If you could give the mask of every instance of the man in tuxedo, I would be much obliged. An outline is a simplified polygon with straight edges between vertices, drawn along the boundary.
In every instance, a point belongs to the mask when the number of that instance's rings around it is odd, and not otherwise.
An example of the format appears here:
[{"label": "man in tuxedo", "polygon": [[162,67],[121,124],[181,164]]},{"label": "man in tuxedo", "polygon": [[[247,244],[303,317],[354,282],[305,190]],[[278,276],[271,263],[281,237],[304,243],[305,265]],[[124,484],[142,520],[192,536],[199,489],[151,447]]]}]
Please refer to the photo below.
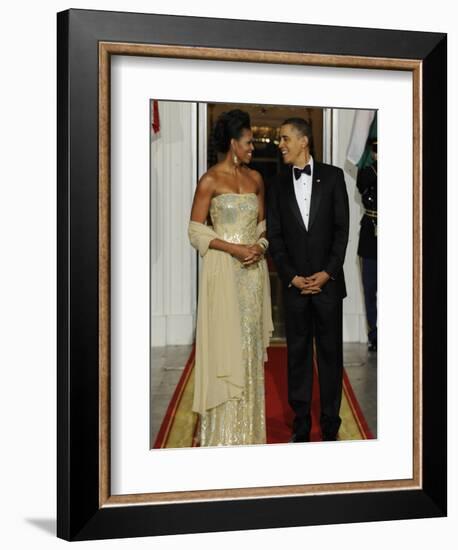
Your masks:
[{"label": "man in tuxedo", "polygon": [[310,154],[312,136],[310,124],[300,118],[289,118],[281,125],[279,148],[287,168],[269,184],[267,206],[267,233],[270,253],[283,284],[288,355],[288,401],[295,414],[292,442],[310,441],[313,367],[313,340],[315,339],[320,389],[321,427],[322,439],[328,441],[336,440],[341,421],[339,414],[341,401],[343,367],[342,302],[346,294],[343,267],[349,232],[349,211],[347,191],[342,169],[315,161]]}]

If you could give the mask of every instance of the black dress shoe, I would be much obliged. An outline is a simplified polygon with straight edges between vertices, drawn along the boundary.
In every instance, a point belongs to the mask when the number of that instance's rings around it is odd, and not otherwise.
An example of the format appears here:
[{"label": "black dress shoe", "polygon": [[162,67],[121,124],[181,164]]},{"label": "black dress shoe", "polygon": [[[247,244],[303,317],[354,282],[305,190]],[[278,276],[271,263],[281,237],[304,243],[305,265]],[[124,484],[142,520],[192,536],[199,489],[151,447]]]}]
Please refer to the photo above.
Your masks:
[{"label": "black dress shoe", "polygon": [[337,441],[337,435],[323,434],[322,437],[322,441]]},{"label": "black dress shoe", "polygon": [[368,346],[368,351],[371,352],[377,352],[377,341],[375,340],[371,342],[370,342]]},{"label": "black dress shoe", "polygon": [[291,443],[297,443],[306,442],[310,442],[310,435],[308,434],[301,434],[293,433],[291,439],[288,441]]}]

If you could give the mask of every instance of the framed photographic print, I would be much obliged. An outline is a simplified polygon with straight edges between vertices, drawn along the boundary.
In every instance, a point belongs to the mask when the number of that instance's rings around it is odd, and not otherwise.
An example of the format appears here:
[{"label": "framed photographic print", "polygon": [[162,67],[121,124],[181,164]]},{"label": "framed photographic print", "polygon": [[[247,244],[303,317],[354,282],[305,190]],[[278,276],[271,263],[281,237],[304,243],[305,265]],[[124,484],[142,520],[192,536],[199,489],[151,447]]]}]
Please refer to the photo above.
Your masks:
[{"label": "framed photographic print", "polygon": [[[445,516],[446,505],[446,38],[444,34],[79,10],[58,13],[58,537],[79,540]],[[310,236],[324,212],[348,227],[343,256],[347,295],[341,313],[345,368],[339,385],[340,430],[327,438],[323,418],[327,389],[321,333],[314,320],[314,348],[309,348],[312,429],[306,440],[290,439],[294,424],[288,379],[285,304],[293,290],[284,280],[285,264],[278,257],[271,204],[282,204],[276,182],[286,165],[292,171],[295,144],[300,142],[310,157],[310,175],[290,172],[291,197],[311,199],[310,209],[296,206],[296,220]],[[232,245],[253,243],[253,265],[226,284],[232,273],[224,261],[240,262],[219,250],[211,297],[206,303],[209,241],[232,230]],[[361,232],[365,223],[376,243],[375,281],[377,337],[373,337]],[[208,371],[202,370],[203,314],[208,315],[207,344],[218,370],[211,395]],[[330,263],[327,283],[317,289],[313,280],[304,282],[325,301],[339,284],[340,271]],[[219,379],[242,360],[244,367],[234,375],[234,393],[219,402]],[[324,186],[318,184],[331,176],[342,183],[350,215]],[[202,394],[229,407],[209,416],[199,408]],[[217,173],[218,188],[199,215],[208,176]],[[234,437],[209,438],[233,414]],[[364,194],[360,184],[365,168],[376,183],[376,195]],[[227,168],[240,175],[236,189],[224,175]],[[234,128],[235,120],[245,121],[236,133],[221,134],[221,127]],[[224,327],[236,317],[237,341]],[[294,186],[296,182],[312,183],[310,195]],[[224,316],[214,317],[215,305],[225,302]],[[252,237],[233,240],[249,226]],[[257,301],[257,277],[265,281]],[[259,437],[252,437],[252,426],[261,426]],[[260,211],[267,211],[267,234]],[[261,325],[253,317],[259,304]],[[199,232],[194,235],[190,210]],[[266,319],[274,320],[269,332]]]}]

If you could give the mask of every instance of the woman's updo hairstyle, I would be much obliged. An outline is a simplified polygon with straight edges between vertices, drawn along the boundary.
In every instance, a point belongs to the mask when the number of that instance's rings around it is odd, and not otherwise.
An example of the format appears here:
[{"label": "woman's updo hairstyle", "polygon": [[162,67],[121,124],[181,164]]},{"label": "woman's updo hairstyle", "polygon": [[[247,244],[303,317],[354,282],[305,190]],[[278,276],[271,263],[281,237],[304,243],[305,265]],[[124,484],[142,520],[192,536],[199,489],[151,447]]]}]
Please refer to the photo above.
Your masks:
[{"label": "woman's updo hairstyle", "polygon": [[225,153],[229,150],[231,139],[240,139],[244,129],[251,130],[250,117],[248,113],[238,109],[235,109],[221,114],[217,120],[214,128],[213,137],[215,146],[218,152]]}]

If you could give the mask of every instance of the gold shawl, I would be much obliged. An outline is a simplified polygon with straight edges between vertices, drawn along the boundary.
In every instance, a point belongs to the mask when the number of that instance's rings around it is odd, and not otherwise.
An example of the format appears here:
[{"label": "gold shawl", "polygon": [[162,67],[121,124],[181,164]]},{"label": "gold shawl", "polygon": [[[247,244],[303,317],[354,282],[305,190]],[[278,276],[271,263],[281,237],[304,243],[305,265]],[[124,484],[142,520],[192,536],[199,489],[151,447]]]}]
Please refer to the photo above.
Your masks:
[{"label": "gold shawl", "polygon": [[[188,228],[188,234],[191,244],[199,253],[203,260],[199,290],[196,337],[195,380],[193,411],[203,414],[208,410],[233,398],[240,398],[244,389],[245,375],[245,368],[242,361],[241,326],[238,300],[232,256],[225,252],[209,248],[210,242],[219,236],[212,228],[204,224],[191,221]],[[270,285],[267,264],[264,258],[257,262],[263,278],[263,342],[266,351],[273,331],[271,315]],[[266,225],[265,220],[257,225],[257,238],[265,231]],[[267,360],[266,352],[263,360]]]}]

